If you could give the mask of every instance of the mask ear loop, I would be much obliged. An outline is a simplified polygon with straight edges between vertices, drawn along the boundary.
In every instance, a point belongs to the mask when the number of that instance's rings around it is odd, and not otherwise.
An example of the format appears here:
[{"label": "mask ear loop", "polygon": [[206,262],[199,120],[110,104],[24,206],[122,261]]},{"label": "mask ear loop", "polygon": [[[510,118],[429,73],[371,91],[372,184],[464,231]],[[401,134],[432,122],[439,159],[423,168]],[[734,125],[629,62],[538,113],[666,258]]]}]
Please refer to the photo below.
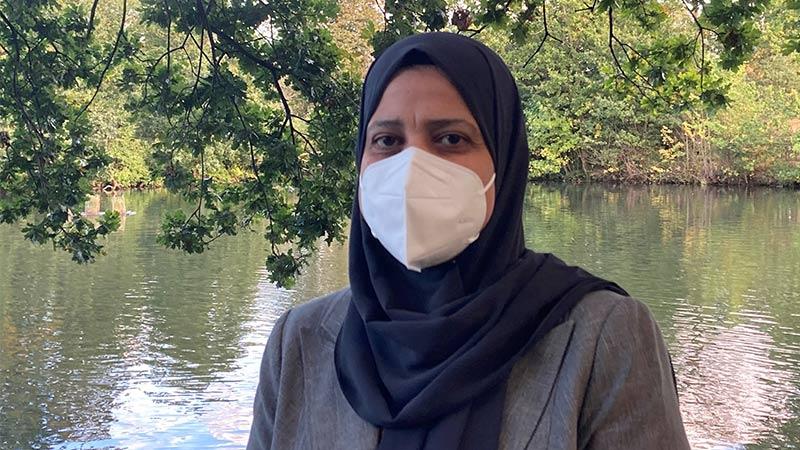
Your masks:
[{"label": "mask ear loop", "polygon": [[[492,177],[491,178],[488,183],[484,186],[482,190],[482,194],[484,194],[490,189],[494,182],[496,177],[496,173],[493,173]],[[468,243],[470,244],[477,240],[480,234],[481,233],[479,233],[474,236],[469,238],[468,239]]]},{"label": "mask ear loop", "polygon": [[496,176],[496,171],[492,176],[488,183],[483,187],[482,193],[485,194],[491,187],[494,183]]}]

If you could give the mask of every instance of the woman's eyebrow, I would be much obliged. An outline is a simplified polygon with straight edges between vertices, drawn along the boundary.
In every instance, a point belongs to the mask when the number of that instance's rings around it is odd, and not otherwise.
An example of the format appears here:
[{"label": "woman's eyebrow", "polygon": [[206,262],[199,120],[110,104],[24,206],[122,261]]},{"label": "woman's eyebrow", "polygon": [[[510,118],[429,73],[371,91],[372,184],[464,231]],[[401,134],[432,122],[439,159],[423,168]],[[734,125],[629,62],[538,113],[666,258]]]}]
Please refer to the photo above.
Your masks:
[{"label": "woman's eyebrow", "polygon": [[426,127],[430,130],[437,130],[451,126],[455,125],[459,125],[466,126],[470,131],[478,136],[482,135],[481,134],[477,127],[469,121],[463,119],[451,118],[447,118],[443,119],[435,119],[426,121]]},{"label": "woman's eyebrow", "polygon": [[367,129],[370,131],[376,129],[386,128],[395,129],[403,129],[403,121],[396,119],[389,119],[387,120],[378,120],[369,124]]}]

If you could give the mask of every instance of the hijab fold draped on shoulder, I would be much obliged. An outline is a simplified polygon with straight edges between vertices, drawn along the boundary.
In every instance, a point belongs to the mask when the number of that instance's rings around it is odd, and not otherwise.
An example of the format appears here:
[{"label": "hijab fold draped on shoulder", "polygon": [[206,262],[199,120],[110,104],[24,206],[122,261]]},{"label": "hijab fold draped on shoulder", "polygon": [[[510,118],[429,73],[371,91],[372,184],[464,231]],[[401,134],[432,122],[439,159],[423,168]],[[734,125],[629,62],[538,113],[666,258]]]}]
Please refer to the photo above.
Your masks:
[{"label": "hijab fold draped on shoulder", "polygon": [[591,291],[607,289],[626,295],[622,288],[562,262],[553,255],[534,252],[525,248],[523,229],[523,202],[527,183],[529,152],[519,94],[509,69],[492,50],[475,40],[451,33],[428,33],[405,38],[385,50],[371,66],[363,87],[356,160],[360,168],[368,123],[390,81],[405,67],[420,64],[434,64],[458,90],[476,120],[494,162],[496,175],[494,212],[477,240],[451,261],[417,272],[407,270],[373,237],[361,215],[357,197],[353,204],[349,254],[349,277],[353,296],[336,342],[335,365],[340,386],[349,403],[361,418],[383,429],[379,450],[420,449],[497,449],[507,380],[514,363],[547,333],[563,321],[573,306]]}]

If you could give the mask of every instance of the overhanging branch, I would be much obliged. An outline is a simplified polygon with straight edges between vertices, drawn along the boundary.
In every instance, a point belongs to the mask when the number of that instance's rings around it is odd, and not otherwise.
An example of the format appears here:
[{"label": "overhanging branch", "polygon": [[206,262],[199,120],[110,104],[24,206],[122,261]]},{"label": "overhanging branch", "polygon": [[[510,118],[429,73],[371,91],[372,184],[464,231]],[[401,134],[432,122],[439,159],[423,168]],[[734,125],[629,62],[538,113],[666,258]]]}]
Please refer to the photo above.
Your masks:
[{"label": "overhanging branch", "polygon": [[100,75],[97,85],[91,98],[82,108],[76,116],[74,120],[76,120],[81,117],[84,112],[88,109],[95,99],[99,92],[106,75],[115,57],[124,32],[127,14],[127,0],[123,0],[122,12],[122,16],[119,29],[112,50],[104,67]]},{"label": "overhanging branch", "polygon": [[542,48],[545,42],[549,37],[563,44],[562,40],[552,35],[549,31],[547,17],[546,0],[542,0],[542,12],[543,24],[544,30],[542,38],[538,45],[536,49],[526,60],[522,67],[526,68],[528,64],[532,61]]}]

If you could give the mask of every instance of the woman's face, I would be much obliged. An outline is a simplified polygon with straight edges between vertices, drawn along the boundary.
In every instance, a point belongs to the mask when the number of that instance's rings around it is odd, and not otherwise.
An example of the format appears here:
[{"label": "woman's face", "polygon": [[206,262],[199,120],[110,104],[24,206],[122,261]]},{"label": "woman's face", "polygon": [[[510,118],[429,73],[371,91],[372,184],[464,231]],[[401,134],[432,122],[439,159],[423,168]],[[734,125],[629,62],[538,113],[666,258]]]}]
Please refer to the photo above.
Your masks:
[{"label": "woman's face", "polygon": [[[467,168],[476,173],[486,186],[494,173],[493,161],[476,122],[457,90],[435,66],[414,66],[399,73],[386,87],[380,102],[367,127],[365,145],[361,166],[361,174],[372,163],[393,155],[408,147],[413,146]],[[494,209],[495,188],[493,183],[486,193],[486,215],[483,225],[487,223]]]}]

